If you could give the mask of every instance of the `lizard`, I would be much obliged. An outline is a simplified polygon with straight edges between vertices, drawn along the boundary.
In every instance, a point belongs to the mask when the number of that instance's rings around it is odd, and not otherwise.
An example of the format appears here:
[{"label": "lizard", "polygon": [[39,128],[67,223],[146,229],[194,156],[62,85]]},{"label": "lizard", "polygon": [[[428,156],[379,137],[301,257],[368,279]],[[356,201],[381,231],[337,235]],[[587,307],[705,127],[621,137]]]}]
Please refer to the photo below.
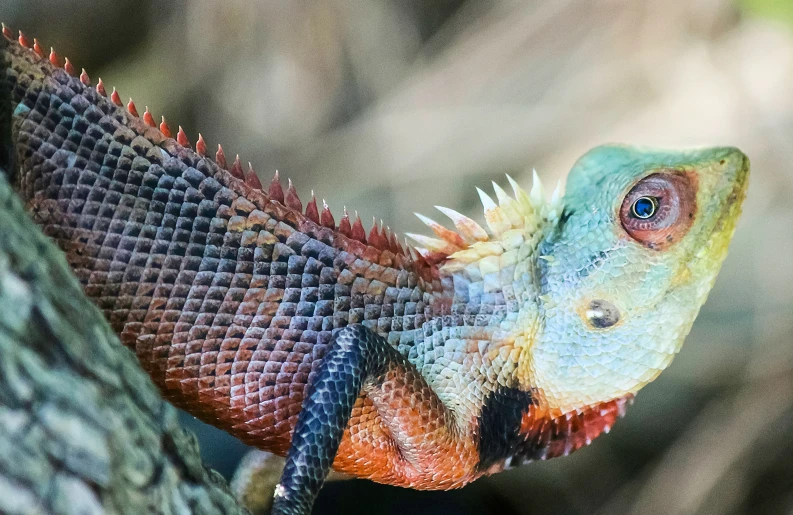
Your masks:
[{"label": "lizard", "polygon": [[350,475],[416,489],[451,489],[524,462],[568,455],[611,428],[637,392],[667,368],[681,347],[725,259],[748,185],[749,159],[734,146],[668,150],[608,143],[588,151],[572,166],[563,196],[559,188],[548,199],[536,174],[529,192],[508,176],[513,196],[493,182],[495,198],[479,189],[486,227],[452,209],[438,207],[455,229],[419,214],[434,236],[408,234],[415,244],[401,244],[392,231],[375,223],[369,231],[345,211],[338,224],[326,203],[320,210],[314,197],[304,206],[291,182],[284,188],[277,173],[265,189],[251,165],[245,172],[238,156],[230,165],[220,144],[212,157],[201,134],[193,146],[180,126],[175,138],[164,117],[159,125],[147,109],[141,116],[131,98],[125,106],[115,88],[112,92],[36,41],[2,26],[8,45],[4,81],[11,92],[13,183],[32,217],[63,251],[84,288],[169,401],[247,443],[287,458],[275,495],[273,514],[308,514],[330,468]]}]

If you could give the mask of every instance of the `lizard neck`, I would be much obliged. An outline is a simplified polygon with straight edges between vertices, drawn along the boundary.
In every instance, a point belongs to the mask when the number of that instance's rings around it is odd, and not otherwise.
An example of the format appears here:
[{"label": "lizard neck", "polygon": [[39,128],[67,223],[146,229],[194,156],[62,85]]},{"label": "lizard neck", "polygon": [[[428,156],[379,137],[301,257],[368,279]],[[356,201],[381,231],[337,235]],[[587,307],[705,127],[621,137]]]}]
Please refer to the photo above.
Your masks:
[{"label": "lizard neck", "polygon": [[[539,293],[534,246],[525,242],[520,246],[497,254],[495,247],[477,249],[486,255],[466,263],[453,258],[438,267],[437,278],[425,292],[426,306],[426,320],[415,330],[389,333],[388,338],[419,370],[442,400],[455,414],[460,426],[469,429],[478,427],[478,419],[498,391],[515,390],[531,393],[529,381],[523,381],[518,374],[521,357],[528,352],[539,324],[541,314],[538,298]],[[469,389],[479,392],[476,396],[459,395],[459,391]],[[406,314],[415,312],[413,304],[406,301],[404,308]],[[403,317],[403,328],[410,324],[409,314]]]}]

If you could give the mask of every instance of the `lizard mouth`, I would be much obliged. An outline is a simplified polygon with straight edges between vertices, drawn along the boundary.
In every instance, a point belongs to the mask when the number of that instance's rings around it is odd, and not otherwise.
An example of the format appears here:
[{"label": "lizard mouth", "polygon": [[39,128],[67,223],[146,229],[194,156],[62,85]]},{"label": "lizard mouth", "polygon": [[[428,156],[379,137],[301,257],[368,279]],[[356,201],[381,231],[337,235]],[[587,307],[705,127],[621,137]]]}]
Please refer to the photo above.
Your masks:
[{"label": "lizard mouth", "polygon": [[733,230],[742,210],[742,205],[745,198],[749,180],[750,163],[748,157],[741,153],[741,161],[739,165],[735,167],[733,171],[726,174],[733,185],[731,190],[724,199],[724,204],[719,217],[716,221],[713,232],[717,233],[726,230]]},{"label": "lizard mouth", "polygon": [[747,192],[750,167],[749,159],[738,150],[735,150],[718,164],[725,164],[726,160],[733,161],[731,165],[718,173],[722,174],[721,180],[724,185],[721,189],[723,193],[717,194],[711,204],[719,207],[718,215],[703,231],[703,244],[699,246],[689,261],[688,269],[705,267],[703,277],[710,277],[714,280],[722,262],[726,256],[728,247],[733,235],[742,210],[742,204]]}]

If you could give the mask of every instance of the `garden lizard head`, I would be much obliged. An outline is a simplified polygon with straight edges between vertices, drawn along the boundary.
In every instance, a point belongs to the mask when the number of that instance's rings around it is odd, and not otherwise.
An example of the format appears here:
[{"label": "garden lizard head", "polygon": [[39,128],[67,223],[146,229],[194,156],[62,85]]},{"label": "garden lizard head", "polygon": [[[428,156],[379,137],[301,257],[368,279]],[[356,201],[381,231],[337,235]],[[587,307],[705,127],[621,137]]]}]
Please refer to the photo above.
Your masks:
[{"label": "garden lizard head", "polygon": [[552,416],[579,411],[634,394],[671,363],[706,299],[727,252],[740,212],[748,181],[749,163],[745,155],[735,148],[721,147],[687,150],[664,150],[618,145],[597,146],[578,160],[569,174],[563,199],[558,190],[547,201],[536,173],[531,192],[526,192],[510,177],[514,198],[494,183],[498,203],[479,189],[488,230],[455,211],[439,208],[455,222],[455,233],[420,215],[439,238],[408,234],[424,247],[419,249],[427,258],[439,260],[440,275],[453,279],[455,300],[473,305],[504,302],[503,316],[492,315],[483,334],[489,342],[485,352],[493,368],[510,377],[521,390],[531,391],[535,406]]},{"label": "garden lizard head", "polygon": [[710,148],[686,151],[668,151],[613,145],[592,149],[577,162],[569,175],[562,211],[554,227],[547,231],[538,249],[539,313],[537,329],[520,360],[517,374],[521,383],[535,391],[541,405],[553,412],[566,413],[632,394],[657,377],[670,363],[683,342],[709,292],[727,252],[740,212],[748,181],[749,163],[745,155],[735,148]]}]

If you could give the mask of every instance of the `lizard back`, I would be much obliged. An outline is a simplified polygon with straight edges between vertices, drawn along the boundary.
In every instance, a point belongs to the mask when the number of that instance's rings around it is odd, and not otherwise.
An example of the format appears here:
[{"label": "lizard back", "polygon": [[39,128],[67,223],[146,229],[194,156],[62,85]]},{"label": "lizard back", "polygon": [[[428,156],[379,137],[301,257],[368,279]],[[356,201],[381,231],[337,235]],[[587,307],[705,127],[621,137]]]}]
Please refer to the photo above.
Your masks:
[{"label": "lizard back", "polygon": [[304,214],[261,190],[204,155],[174,141],[98,92],[21,45],[10,45],[8,79],[11,84],[19,167],[15,183],[36,220],[63,250],[88,295],[96,302],[126,345],[130,346],[169,400],[251,444],[284,454],[308,384],[327,348],[333,329],[360,322],[384,334],[421,328],[430,304],[427,285],[432,281],[427,263],[418,263],[386,233],[375,227],[366,243],[320,224],[314,199]]}]

